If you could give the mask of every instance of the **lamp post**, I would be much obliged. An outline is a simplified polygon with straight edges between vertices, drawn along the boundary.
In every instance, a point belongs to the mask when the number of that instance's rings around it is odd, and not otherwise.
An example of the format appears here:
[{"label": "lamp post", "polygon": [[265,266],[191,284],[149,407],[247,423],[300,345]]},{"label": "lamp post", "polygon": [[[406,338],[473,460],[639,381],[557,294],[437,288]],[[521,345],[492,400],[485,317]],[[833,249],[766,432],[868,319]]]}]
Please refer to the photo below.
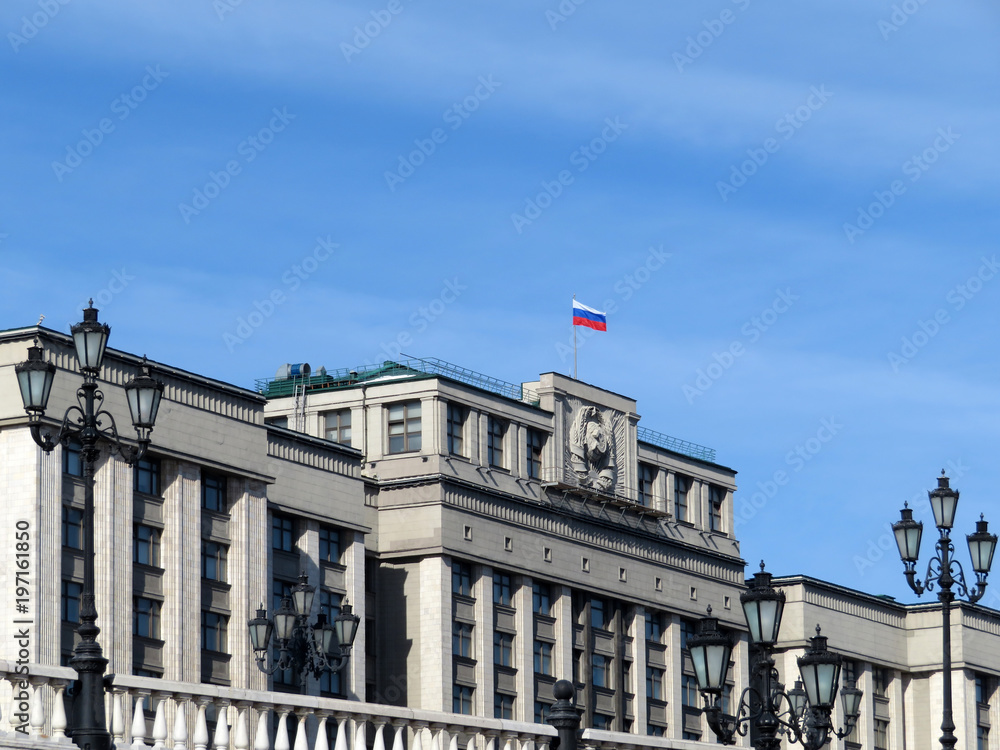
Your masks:
[{"label": "lamp post", "polygon": [[111,738],[106,726],[104,699],[104,674],[107,663],[97,639],[100,630],[96,623],[94,556],[94,499],[95,465],[101,454],[100,441],[107,441],[109,450],[133,465],[147,452],[164,385],[151,377],[144,358],[139,374],[124,386],[133,424],[138,438],[136,446],[125,446],[119,436],[113,416],[103,408],[104,396],[96,382],[101,370],[110,327],[99,322],[91,300],[81,323],[71,327],[78,362],[84,381],[77,391],[77,404],[67,408],[56,435],[43,431],[42,423],[55,375],[56,366],[44,360],[42,348],[37,341],[29,348],[27,360],[14,366],[33,440],[48,454],[57,446],[76,439],[80,443],[85,493],[83,525],[84,578],[78,628],[79,640],[69,664],[78,674],[73,706],[72,740],[82,749],[110,750]]},{"label": "lamp post", "polygon": [[[299,581],[292,589],[292,597],[283,597],[272,619],[267,618],[267,611],[262,607],[257,610],[257,616],[247,622],[257,667],[266,674],[271,675],[280,670],[291,669],[299,675],[300,685],[304,686],[308,674],[318,678],[325,672],[338,672],[348,663],[360,620],[353,612],[350,604],[343,603],[340,614],[335,617],[332,625],[328,623],[326,613],[319,613],[315,624],[309,625],[308,620],[315,594],[315,587],[309,584],[307,575],[303,572],[299,577]],[[276,661],[268,649],[272,633],[276,636],[280,657]]]},{"label": "lamp post", "polygon": [[943,712],[941,746],[948,749],[954,748],[957,742],[952,710],[951,642],[951,604],[956,598],[953,588],[971,603],[977,602],[984,594],[991,565],[997,542],[997,536],[988,532],[988,522],[981,516],[974,533],[966,536],[976,582],[970,591],[967,585],[961,564],[954,558],[955,548],[949,534],[953,525],[960,492],[950,488],[949,480],[943,469],[936,488],[928,493],[939,537],[935,545],[936,555],[929,561],[923,584],[917,579],[915,570],[924,523],[913,520],[913,512],[906,503],[901,511],[901,520],[892,525],[908,585],[919,596],[937,586],[942,610],[942,634]]},{"label": "lamp post", "polygon": [[740,596],[750,640],[757,653],[751,660],[751,672],[757,680],[743,692],[735,715],[727,714],[721,700],[729,668],[733,644],[730,636],[719,631],[717,618],[711,617],[711,606],[700,623],[699,632],[687,640],[699,689],[706,701],[704,710],[709,726],[722,744],[735,744],[735,735],[746,736],[751,728],[756,729],[755,747],[759,750],[779,750],[784,736],[791,742],[800,742],[805,750],[819,750],[835,735],[841,739],[850,733],[860,713],[861,691],[853,685],[845,686],[841,691],[847,727],[836,729],[831,720],[843,657],[827,650],[827,638],[821,635],[819,625],[804,655],[797,659],[801,677],[792,690],[786,692],[779,678],[772,654],[777,642],[786,595],[771,586],[771,575],[762,568],[748,583],[748,590]]}]

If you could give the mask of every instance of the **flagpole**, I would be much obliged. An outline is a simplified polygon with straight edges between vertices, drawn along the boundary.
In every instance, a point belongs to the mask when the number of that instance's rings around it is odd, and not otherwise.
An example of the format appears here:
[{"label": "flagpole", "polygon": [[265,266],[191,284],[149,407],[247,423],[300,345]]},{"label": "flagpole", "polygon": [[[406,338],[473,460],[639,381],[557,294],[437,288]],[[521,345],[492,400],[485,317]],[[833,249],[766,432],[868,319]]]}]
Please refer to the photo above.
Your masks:
[{"label": "flagpole", "polygon": [[[577,357],[577,327],[574,322],[573,328],[574,336],[574,373],[573,378],[578,380]],[[573,297],[574,303],[576,298],[574,293]]]}]

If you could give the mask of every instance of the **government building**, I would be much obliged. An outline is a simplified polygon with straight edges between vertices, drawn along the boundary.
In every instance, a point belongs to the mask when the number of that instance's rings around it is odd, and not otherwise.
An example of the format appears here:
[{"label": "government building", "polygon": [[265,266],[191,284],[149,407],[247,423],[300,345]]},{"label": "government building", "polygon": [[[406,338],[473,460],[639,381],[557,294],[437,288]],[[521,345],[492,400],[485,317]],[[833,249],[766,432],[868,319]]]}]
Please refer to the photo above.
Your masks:
[{"label": "government building", "polygon": [[[115,741],[134,746],[233,750],[422,749],[528,750],[550,743],[556,733],[546,722],[557,678],[574,682],[587,747],[697,748],[717,744],[704,715],[686,642],[709,607],[736,644],[724,700],[732,713],[750,681],[747,629],[740,603],[746,565],[732,528],[736,474],[713,451],[640,425],[639,405],[631,398],[552,372],[515,385],[435,359],[408,359],[339,370],[287,364],[251,391],[156,362],[151,371],[165,386],[149,452],[134,466],[103,449],[95,474],[96,604],[108,674],[107,717]],[[83,581],[83,465],[80,445],[71,441],[47,454],[33,441],[14,371],[35,339],[57,371],[42,430],[55,433],[81,382],[71,336],[39,326],[0,332],[0,531],[8,541],[27,528],[28,585],[16,575],[13,540],[0,552],[0,596],[5,603],[26,600],[24,609],[0,619],[0,746],[58,741],[71,729],[61,707],[75,673],[67,666],[76,643]],[[787,685],[818,622],[864,695],[862,715],[852,733],[831,747],[897,750],[937,747],[941,707],[941,612],[937,603],[907,605],[777,570],[774,582],[787,596],[777,667]],[[296,669],[259,670],[246,624],[263,608],[271,618],[301,580],[316,588],[309,621],[353,611],[360,623],[346,668],[303,679]],[[1000,672],[1000,612],[964,604],[953,613],[955,719],[960,748],[1000,747],[995,689]],[[124,386],[142,364],[134,354],[108,349],[98,383],[123,438],[132,436]]]}]

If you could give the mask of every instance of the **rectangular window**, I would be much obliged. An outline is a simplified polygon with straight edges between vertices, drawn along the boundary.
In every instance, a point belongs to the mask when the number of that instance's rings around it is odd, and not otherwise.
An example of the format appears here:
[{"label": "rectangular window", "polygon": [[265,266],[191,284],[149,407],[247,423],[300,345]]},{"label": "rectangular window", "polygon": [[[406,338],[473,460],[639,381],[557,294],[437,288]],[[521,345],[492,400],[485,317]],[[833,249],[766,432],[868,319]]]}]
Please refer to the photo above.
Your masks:
[{"label": "rectangular window", "polygon": [[467,413],[465,407],[458,404],[448,403],[447,408],[447,449],[449,454],[464,456],[464,429]]},{"label": "rectangular window", "polygon": [[508,607],[512,606],[512,584],[511,575],[506,573],[493,573],[493,596],[494,604],[497,604]]},{"label": "rectangular window", "polygon": [[596,687],[606,688],[611,686],[610,675],[610,659],[604,655],[598,654],[592,654],[592,684]]},{"label": "rectangular window", "polygon": [[318,593],[319,607],[319,613],[326,615],[327,623],[332,623],[335,617],[340,616],[343,599],[343,595],[325,588],[321,588]]},{"label": "rectangular window", "polygon": [[687,649],[688,638],[696,634],[698,627],[694,621],[682,618],[680,621],[680,644],[682,651]]},{"label": "rectangular window", "polygon": [[653,503],[653,489],[657,471],[655,467],[644,463],[638,463],[638,503],[649,508]]},{"label": "rectangular window", "polygon": [[498,419],[491,416],[488,420],[487,442],[488,464],[493,467],[504,468],[504,439],[506,428],[504,424]]},{"label": "rectangular window", "polygon": [[544,616],[552,616],[552,597],[551,588],[548,584],[539,582],[533,582],[533,613]]},{"label": "rectangular window", "polygon": [[467,563],[457,562],[453,562],[452,567],[452,575],[453,593],[464,596],[472,597],[472,573],[471,566]]},{"label": "rectangular window", "polygon": [[144,597],[133,597],[133,635],[153,639],[160,639],[160,602]]},{"label": "rectangular window", "polygon": [[675,473],[674,482],[674,521],[684,522],[688,520],[688,493],[691,481],[689,477]]},{"label": "rectangular window", "polygon": [[324,415],[325,438],[330,441],[351,446],[351,409],[344,409],[342,410],[327,412]]},{"label": "rectangular window", "polygon": [[890,670],[884,667],[873,666],[872,673],[873,695],[882,698],[887,698],[889,685],[891,678]]},{"label": "rectangular window", "polygon": [[62,510],[62,546],[79,550],[83,550],[83,510],[71,506],[63,505]]},{"label": "rectangular window", "polygon": [[387,410],[388,416],[388,454],[420,451],[421,447],[421,405],[419,401],[413,401],[389,405]]},{"label": "rectangular window", "polygon": [[682,690],[681,697],[683,706],[698,708],[698,692],[696,678],[692,675],[683,674],[682,677]]},{"label": "rectangular window", "polygon": [[321,525],[319,529],[319,557],[320,561],[336,564],[340,564],[341,548],[341,530],[325,525]]},{"label": "rectangular window", "polygon": [[62,456],[63,460],[63,472],[69,475],[79,477],[83,477],[82,444],[78,441],[74,440],[70,440],[63,448]]},{"label": "rectangular window", "polygon": [[534,644],[534,673],[552,676],[552,651],[553,645],[548,642],[540,641],[536,640]]},{"label": "rectangular window", "polygon": [[513,719],[514,697],[510,695],[497,693],[495,696],[495,718],[500,719]]},{"label": "rectangular window", "polygon": [[472,636],[474,627],[472,624],[459,622],[453,622],[453,655],[465,658],[473,658],[472,641]]},{"label": "rectangular window", "polygon": [[202,541],[202,577],[208,580],[226,583],[227,579],[227,568],[228,546],[223,544],[209,541]]},{"label": "rectangular window", "polygon": [[722,532],[722,508],[727,492],[725,489],[716,485],[709,485],[709,530],[715,532]]},{"label": "rectangular window", "polygon": [[61,619],[65,622],[78,623],[79,619],[82,591],[83,589],[82,584],[72,581],[62,580],[61,603]]},{"label": "rectangular window", "polygon": [[591,627],[598,629],[608,629],[611,621],[611,608],[609,603],[604,599],[595,597],[591,599],[590,605],[591,613]]},{"label": "rectangular window", "polygon": [[535,701],[534,708],[534,722],[537,724],[548,723],[548,718],[551,708],[551,704],[540,701]]},{"label": "rectangular window", "polygon": [[513,657],[512,659],[514,636],[511,634],[498,631],[494,631],[494,663],[499,666],[508,667],[513,667]]},{"label": "rectangular window", "polygon": [[663,685],[665,670],[654,667],[647,666],[646,673],[646,678],[647,698],[658,700],[664,700]]},{"label": "rectangular window", "polygon": [[662,643],[662,637],[665,627],[665,620],[664,613],[647,610],[645,613],[645,622],[646,640],[657,643]]},{"label": "rectangular window", "polygon": [[613,726],[614,719],[612,716],[596,713],[593,716],[593,728],[601,730],[610,731]]},{"label": "rectangular window", "polygon": [[984,726],[977,726],[977,750],[989,750],[989,728]]},{"label": "rectangular window", "polygon": [[218,613],[202,610],[202,649],[215,652],[228,653],[228,617]]},{"label": "rectangular window", "polygon": [[541,479],[542,454],[545,440],[545,435],[541,432],[536,430],[528,429],[527,434],[526,460],[528,477],[534,479]]},{"label": "rectangular window", "polygon": [[160,496],[161,492],[161,468],[159,459],[142,459],[136,464],[134,472],[134,491],[155,496]]},{"label": "rectangular window", "polygon": [[470,715],[473,711],[474,687],[454,685],[453,690],[453,713]]},{"label": "rectangular window", "polygon": [[293,518],[277,514],[272,514],[272,549],[291,553],[294,550],[295,523]]},{"label": "rectangular window", "polygon": [[984,705],[989,704],[991,696],[991,683],[989,675],[977,674],[975,678],[975,689],[976,703]]},{"label": "rectangular window", "polygon": [[228,511],[226,499],[226,477],[204,473],[203,472],[201,485],[202,489],[202,508],[206,510],[223,513]]},{"label": "rectangular window", "polygon": [[160,533],[159,529],[142,524],[134,524],[133,553],[133,562],[154,567],[160,567]]},{"label": "rectangular window", "polygon": [[888,730],[889,722],[882,720],[874,719],[874,750],[888,750]]}]

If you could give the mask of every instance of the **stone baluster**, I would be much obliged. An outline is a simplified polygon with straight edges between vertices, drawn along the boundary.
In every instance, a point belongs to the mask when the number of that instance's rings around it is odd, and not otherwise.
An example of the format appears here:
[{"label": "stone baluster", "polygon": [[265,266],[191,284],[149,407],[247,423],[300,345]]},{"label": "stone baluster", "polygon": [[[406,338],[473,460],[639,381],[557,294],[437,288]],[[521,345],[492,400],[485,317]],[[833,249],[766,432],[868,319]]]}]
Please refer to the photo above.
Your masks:
[{"label": "stone baluster", "polygon": [[115,688],[112,697],[111,728],[112,740],[112,744],[116,746],[120,743],[125,743],[125,729],[126,725],[124,704],[128,696],[124,690],[119,688]]},{"label": "stone baluster", "polygon": [[207,750],[210,741],[207,724],[206,713],[206,709],[209,699],[200,696],[196,701],[198,707],[193,742],[195,750]]},{"label": "stone baluster", "polygon": [[443,750],[445,738],[446,725],[442,724],[430,724],[431,736],[431,750]]},{"label": "stone baluster", "polygon": [[423,731],[428,725],[423,722],[414,722],[412,726],[414,735],[413,737],[412,750],[423,750]]},{"label": "stone baluster", "polygon": [[[166,740],[168,736],[167,732],[165,710],[165,700],[160,698],[156,706],[152,735],[153,739],[153,750],[166,750]],[[156,698],[151,696],[151,701]]]},{"label": "stone baluster", "polygon": [[300,708],[295,711],[297,718],[296,734],[294,746],[294,750],[309,750],[308,743],[308,736],[306,723],[309,713],[309,709],[304,708]]},{"label": "stone baluster", "polygon": [[485,741],[485,750],[496,750],[497,746],[498,734],[494,732],[488,731],[484,733]]},{"label": "stone baluster", "polygon": [[34,738],[40,738],[45,736],[45,712],[42,697],[42,691],[45,683],[32,680],[32,690],[29,705],[29,726],[30,736]]},{"label": "stone baluster", "polygon": [[133,711],[133,715],[131,727],[132,747],[136,750],[141,750],[148,747],[145,743],[146,723],[143,707],[144,699],[144,695],[137,695]]},{"label": "stone baluster", "polygon": [[475,734],[474,734],[469,737],[466,747],[466,750],[477,750],[478,745],[477,744],[477,738]]},{"label": "stone baluster", "polygon": [[393,738],[392,750],[405,750],[405,741],[406,723],[403,721],[395,721],[392,723],[394,735]]},{"label": "stone baluster", "polygon": [[229,739],[230,737],[228,719],[228,705],[220,702],[217,706],[217,718],[213,743],[214,750],[229,750]]},{"label": "stone baluster", "polygon": [[367,717],[363,715],[355,716],[355,735],[354,750],[367,750]]},{"label": "stone baluster", "polygon": [[254,750],[270,750],[270,740],[268,730],[268,712],[267,708],[261,708],[259,714],[257,728],[254,740]]},{"label": "stone baluster", "polygon": [[53,739],[60,742],[67,742],[68,738],[66,732],[68,725],[65,707],[64,697],[66,682],[61,680],[52,680],[51,684],[54,690],[53,704],[51,725]]},{"label": "stone baluster", "polygon": [[279,720],[276,732],[276,736],[274,746],[274,750],[291,750],[290,742],[288,734],[287,723],[287,718],[291,708],[286,706],[282,706],[277,709],[279,713]]},{"label": "stone baluster", "polygon": [[373,750],[386,750],[384,734],[386,723],[386,721],[382,719],[374,719],[376,728]]},{"label": "stone baluster", "polygon": [[517,735],[506,733],[505,732],[502,736],[504,750],[516,750],[515,746],[516,736]]},{"label": "stone baluster", "polygon": [[347,731],[346,723],[348,715],[339,713],[334,715],[338,722],[337,735],[335,743],[335,750],[349,750],[348,746]]},{"label": "stone baluster", "polygon": [[329,713],[324,711],[315,711],[315,715],[318,721],[316,739],[314,745],[314,750],[329,750],[329,742],[327,734],[327,722],[329,717]]},{"label": "stone baluster", "polygon": [[233,743],[235,750],[250,750],[250,743],[248,719],[248,714],[250,707],[249,703],[242,702],[237,704],[237,715],[235,725],[235,731]]},{"label": "stone baluster", "polygon": [[175,703],[175,713],[171,739],[173,744],[173,750],[187,750],[187,743],[188,737],[185,707],[190,699],[189,695],[178,695],[174,697]]},{"label": "stone baluster", "polygon": [[449,727],[449,750],[459,750],[460,728],[456,726]]}]

